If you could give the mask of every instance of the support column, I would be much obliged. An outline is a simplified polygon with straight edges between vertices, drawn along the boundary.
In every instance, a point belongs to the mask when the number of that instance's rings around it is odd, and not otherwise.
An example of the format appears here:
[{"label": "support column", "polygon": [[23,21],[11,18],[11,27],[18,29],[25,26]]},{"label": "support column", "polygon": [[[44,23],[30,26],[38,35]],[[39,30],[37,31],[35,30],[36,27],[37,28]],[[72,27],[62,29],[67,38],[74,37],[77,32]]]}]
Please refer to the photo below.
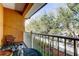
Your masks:
[{"label": "support column", "polygon": [[3,7],[1,3],[0,6],[0,48],[2,45],[1,41],[3,38]]}]

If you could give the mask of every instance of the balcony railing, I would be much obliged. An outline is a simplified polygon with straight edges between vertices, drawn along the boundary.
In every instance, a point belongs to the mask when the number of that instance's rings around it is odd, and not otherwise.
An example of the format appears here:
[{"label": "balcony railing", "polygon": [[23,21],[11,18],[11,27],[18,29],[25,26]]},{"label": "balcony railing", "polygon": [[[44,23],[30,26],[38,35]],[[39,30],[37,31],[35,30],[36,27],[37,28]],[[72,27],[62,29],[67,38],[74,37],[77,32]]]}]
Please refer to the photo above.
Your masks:
[{"label": "balcony railing", "polygon": [[31,41],[32,45],[32,48],[34,48],[38,50],[45,56],[69,56],[67,55],[72,56],[78,56],[79,55],[79,51],[78,53],[79,49],[78,51],[79,47],[79,43],[77,42],[79,42],[79,38],[69,37],[64,36],[52,35],[43,34],[35,33],[31,33],[32,43]]}]

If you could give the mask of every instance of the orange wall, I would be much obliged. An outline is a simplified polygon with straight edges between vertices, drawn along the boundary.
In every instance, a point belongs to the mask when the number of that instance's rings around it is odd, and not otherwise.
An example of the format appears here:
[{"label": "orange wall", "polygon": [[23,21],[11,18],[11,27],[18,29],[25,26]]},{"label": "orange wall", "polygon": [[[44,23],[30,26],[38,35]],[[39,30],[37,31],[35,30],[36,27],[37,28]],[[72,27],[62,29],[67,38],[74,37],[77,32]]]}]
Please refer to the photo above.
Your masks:
[{"label": "orange wall", "polygon": [[16,42],[18,42],[23,41],[23,37],[24,25],[24,17],[17,12],[13,10],[5,8],[4,9],[4,35],[12,35],[16,38],[15,41]]},{"label": "orange wall", "polygon": [[0,6],[0,47],[1,45],[1,41],[3,37],[3,7],[1,3]]}]

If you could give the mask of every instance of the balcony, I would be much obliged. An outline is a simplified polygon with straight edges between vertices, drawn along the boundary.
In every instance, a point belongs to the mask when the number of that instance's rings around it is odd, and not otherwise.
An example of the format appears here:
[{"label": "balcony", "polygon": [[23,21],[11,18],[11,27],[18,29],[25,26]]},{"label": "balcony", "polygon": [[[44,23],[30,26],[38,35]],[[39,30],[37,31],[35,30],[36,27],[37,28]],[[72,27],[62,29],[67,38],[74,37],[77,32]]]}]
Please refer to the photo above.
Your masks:
[{"label": "balcony", "polygon": [[[78,41],[79,43],[79,38],[68,37],[64,36],[52,35],[43,34],[30,32],[25,32],[24,37],[24,41],[23,42],[15,43],[14,43],[10,45],[4,46],[1,50],[0,48],[1,51],[0,52],[2,51],[6,52],[4,51],[11,51],[12,49],[13,53],[10,55],[15,56],[78,56],[79,54],[79,45]],[[1,56],[1,53],[0,54]]]},{"label": "balcony", "polygon": [[[6,3],[0,4],[0,9],[1,11],[0,11],[1,12],[0,15],[2,15],[0,19],[2,20],[0,21],[1,27],[0,30],[2,30],[0,32],[2,32],[0,33],[1,36],[0,37],[1,40],[0,40],[0,55],[5,55],[6,54],[7,56],[10,56],[11,55],[11,56],[78,56],[79,55],[79,37],[77,37],[75,38],[75,37],[69,37],[69,35],[72,36],[72,33],[73,33],[74,36],[75,36],[75,33],[79,34],[79,18],[78,18],[79,17],[79,14],[77,10],[75,10],[73,11],[73,9],[75,7],[76,9],[78,9],[78,6],[79,4],[71,4],[71,6],[66,4],[66,5],[64,4],[65,6],[69,6],[67,7],[67,10],[65,8],[60,8],[61,7],[61,5],[63,6],[63,4],[60,5],[60,4],[48,4],[48,6],[45,6],[45,5],[47,5],[47,3],[38,3],[38,4],[37,3],[22,3],[23,4],[15,3],[15,4],[6,4]],[[39,13],[36,12],[45,6],[45,10],[46,10],[45,16],[44,14],[42,18],[41,17],[38,19],[38,18],[35,18],[37,21],[31,25],[33,25],[34,24],[34,26],[35,26],[35,23],[40,23],[40,24],[43,24],[39,26],[38,24],[36,25],[37,27],[33,27],[33,26],[31,26],[34,30],[33,32],[27,32],[27,31],[25,31],[25,27],[24,27],[25,20],[29,19],[28,20],[31,19],[37,13],[37,15],[39,16],[38,14],[41,14],[41,11]],[[58,17],[56,17],[57,15],[54,15],[54,18],[53,15],[50,13],[50,15],[47,14],[46,13],[48,13],[48,11],[51,11],[52,8],[54,8],[54,6],[56,6],[55,8],[56,8],[55,11],[57,8],[60,8],[60,9],[58,10],[59,12],[58,12]],[[16,37],[12,39],[12,37],[8,38],[9,40],[8,39],[6,43],[5,46],[3,46],[4,43],[2,42],[2,39],[3,41],[6,41],[5,39],[5,37],[4,37],[5,35],[12,35],[13,37]],[[59,34],[56,33],[58,31],[60,33],[61,32],[61,35],[63,31],[67,31],[68,33],[67,32],[68,36],[61,36]],[[48,31],[49,33],[53,33],[52,35],[48,35]],[[29,28],[29,31],[32,31],[32,29],[31,28]],[[34,29],[38,27],[40,27],[38,29]],[[39,31],[42,26],[42,28],[41,31]],[[72,32],[72,33],[69,34],[69,31]],[[58,35],[54,35],[54,32]],[[52,8],[50,9],[50,6],[52,6]],[[41,34],[45,32],[46,34]],[[40,32],[40,33],[37,33],[37,32]],[[13,42],[11,42],[11,39]],[[57,13],[56,11],[55,14]],[[41,21],[38,20],[40,19]],[[70,7],[72,7],[71,9]],[[43,21],[42,23],[41,21]],[[28,28],[26,27],[26,29]],[[34,32],[35,30],[36,32]],[[42,32],[43,30],[44,32]],[[7,53],[9,53],[8,55]],[[57,30],[57,31],[54,30]],[[73,5],[75,5],[73,6]],[[32,20],[34,20],[32,19]],[[48,23],[48,22],[50,22]],[[45,25],[43,26],[43,25]],[[53,25],[55,25],[53,26]],[[74,28],[76,28],[74,29]],[[9,44],[9,43],[11,43]],[[19,6],[19,7],[18,7]],[[48,9],[47,8],[48,8]],[[70,8],[70,9],[69,8]],[[49,9],[50,9],[50,10]],[[43,11],[44,12],[44,11]],[[73,11],[73,12],[72,12]],[[75,16],[74,16],[75,15]],[[56,18],[55,17],[56,17]],[[64,21],[63,21],[64,20]],[[75,32],[74,31],[75,31]],[[74,33],[73,32],[74,32]],[[77,33],[78,32],[78,33]]]}]

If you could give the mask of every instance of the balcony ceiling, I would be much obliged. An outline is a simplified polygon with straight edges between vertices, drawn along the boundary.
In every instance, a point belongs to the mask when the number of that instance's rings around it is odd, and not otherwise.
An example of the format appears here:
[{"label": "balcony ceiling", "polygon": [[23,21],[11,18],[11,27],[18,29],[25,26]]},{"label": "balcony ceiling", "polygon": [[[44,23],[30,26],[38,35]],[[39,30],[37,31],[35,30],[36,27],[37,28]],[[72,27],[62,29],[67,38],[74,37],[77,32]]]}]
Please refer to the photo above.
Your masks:
[{"label": "balcony ceiling", "polygon": [[25,6],[28,6],[28,2],[27,4],[25,3],[3,3],[3,7],[7,8],[18,11],[19,12],[23,12]]},{"label": "balcony ceiling", "polygon": [[47,4],[45,3],[34,3],[30,10],[29,10],[25,16],[26,19],[31,17],[32,16],[37,12],[44,6]]},{"label": "balcony ceiling", "polygon": [[[26,17],[24,18],[29,18],[34,14],[44,5],[46,4],[44,3],[3,3],[3,7],[11,9],[16,11],[20,13],[24,16]],[[23,13],[24,13],[24,14],[23,15]]]}]

